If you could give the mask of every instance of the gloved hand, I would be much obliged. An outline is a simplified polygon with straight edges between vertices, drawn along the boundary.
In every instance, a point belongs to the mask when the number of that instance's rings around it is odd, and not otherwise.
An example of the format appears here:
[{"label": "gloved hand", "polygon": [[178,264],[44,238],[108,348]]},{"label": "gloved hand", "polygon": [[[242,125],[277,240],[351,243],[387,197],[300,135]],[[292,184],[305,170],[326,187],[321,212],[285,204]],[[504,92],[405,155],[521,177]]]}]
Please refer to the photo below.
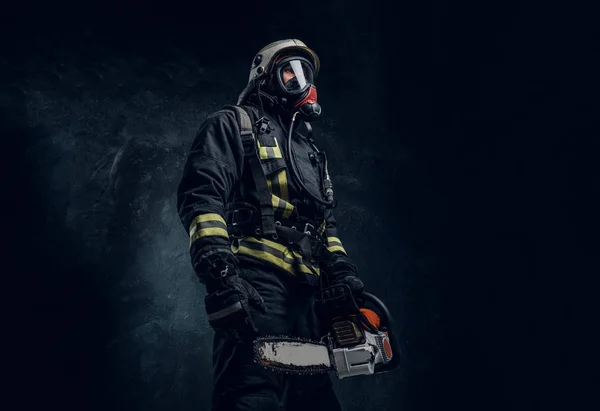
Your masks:
[{"label": "gloved hand", "polygon": [[359,297],[364,290],[364,284],[357,275],[357,268],[353,262],[345,255],[336,253],[330,255],[327,261],[326,270],[328,274],[330,285],[347,284],[350,288],[354,297]]},{"label": "gloved hand", "polygon": [[205,298],[205,306],[210,326],[216,331],[220,331],[239,341],[250,341],[259,333],[250,314],[250,304],[264,313],[268,310],[262,298],[252,285],[238,275],[233,266],[226,265],[205,282],[208,294]]},{"label": "gloved hand", "polygon": [[330,275],[332,285],[346,284],[350,287],[352,294],[356,297],[360,296],[364,290],[364,285],[362,281],[357,277],[355,273],[351,272],[341,272]]}]

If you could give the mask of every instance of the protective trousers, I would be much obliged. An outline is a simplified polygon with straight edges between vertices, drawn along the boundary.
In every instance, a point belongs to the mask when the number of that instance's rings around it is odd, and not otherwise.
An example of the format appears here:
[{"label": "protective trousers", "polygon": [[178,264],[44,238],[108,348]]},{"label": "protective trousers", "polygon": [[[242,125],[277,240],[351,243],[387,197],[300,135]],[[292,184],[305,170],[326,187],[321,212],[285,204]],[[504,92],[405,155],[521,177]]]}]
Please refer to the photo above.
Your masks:
[{"label": "protective trousers", "polygon": [[[268,370],[255,363],[252,342],[235,342],[220,333],[216,333],[213,348],[213,386],[212,411],[316,411],[320,410],[341,411],[341,406],[333,390],[331,378],[328,374],[305,376],[293,376]],[[324,333],[323,325],[314,312],[314,289],[298,282],[291,276],[260,267],[240,264],[237,271],[255,288],[265,301],[268,312],[263,314],[253,309],[252,316],[261,335],[283,335],[296,336],[319,340]]]}]

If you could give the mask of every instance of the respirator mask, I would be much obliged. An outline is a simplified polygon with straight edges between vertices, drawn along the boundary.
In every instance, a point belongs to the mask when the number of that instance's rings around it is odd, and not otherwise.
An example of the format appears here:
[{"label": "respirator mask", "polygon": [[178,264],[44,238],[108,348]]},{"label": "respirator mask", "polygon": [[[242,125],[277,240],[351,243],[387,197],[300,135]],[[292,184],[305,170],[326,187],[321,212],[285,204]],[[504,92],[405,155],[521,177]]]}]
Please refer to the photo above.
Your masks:
[{"label": "respirator mask", "polygon": [[279,58],[275,64],[273,72],[276,93],[280,98],[282,105],[292,113],[298,112],[299,116],[306,122],[316,121],[321,113],[321,107],[317,101],[317,92],[314,82],[314,68],[308,59],[297,56]]}]

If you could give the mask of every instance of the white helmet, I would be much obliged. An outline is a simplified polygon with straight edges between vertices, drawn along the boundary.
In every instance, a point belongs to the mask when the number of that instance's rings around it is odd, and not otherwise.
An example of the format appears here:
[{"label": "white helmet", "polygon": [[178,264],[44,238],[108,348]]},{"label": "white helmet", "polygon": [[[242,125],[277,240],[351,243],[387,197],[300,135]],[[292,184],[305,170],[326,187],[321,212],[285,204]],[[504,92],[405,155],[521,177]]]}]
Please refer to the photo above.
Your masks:
[{"label": "white helmet", "polygon": [[293,94],[298,94],[303,92],[311,85],[318,75],[320,68],[320,62],[318,57],[314,51],[307,47],[305,43],[297,39],[287,39],[271,43],[261,49],[256,55],[253,60],[249,75],[248,83],[246,87],[240,95],[237,104],[241,104],[246,98],[255,88],[258,82],[268,78],[273,72],[277,63],[282,60],[280,57],[293,57],[300,57],[299,62],[295,65],[291,62],[292,66],[296,68],[296,72],[301,81],[296,90],[292,90],[283,88],[283,91]]}]

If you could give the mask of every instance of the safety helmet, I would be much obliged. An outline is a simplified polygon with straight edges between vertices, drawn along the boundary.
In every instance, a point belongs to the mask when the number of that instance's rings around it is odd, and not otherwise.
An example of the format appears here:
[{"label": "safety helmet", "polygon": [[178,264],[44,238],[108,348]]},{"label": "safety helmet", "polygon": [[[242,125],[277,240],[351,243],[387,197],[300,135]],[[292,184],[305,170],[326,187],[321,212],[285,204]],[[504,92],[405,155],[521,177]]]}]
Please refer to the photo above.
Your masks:
[{"label": "safety helmet", "polygon": [[317,97],[314,82],[320,70],[320,60],[314,51],[307,47],[305,43],[297,39],[287,39],[270,43],[259,51],[253,60],[249,75],[248,84],[239,96],[238,104],[242,103],[249,94],[255,89],[257,84],[273,74],[277,86],[275,92],[283,101],[287,101],[307,119],[316,119],[320,113],[320,107],[316,101]]},{"label": "safety helmet", "polygon": [[285,53],[286,55],[303,56],[308,60],[313,67],[313,77],[316,78],[320,68],[320,62],[318,57],[314,51],[306,46],[302,41],[295,39],[288,39],[274,42],[269,44],[261,49],[253,59],[248,82],[250,82],[266,78],[271,74],[277,58]]}]

